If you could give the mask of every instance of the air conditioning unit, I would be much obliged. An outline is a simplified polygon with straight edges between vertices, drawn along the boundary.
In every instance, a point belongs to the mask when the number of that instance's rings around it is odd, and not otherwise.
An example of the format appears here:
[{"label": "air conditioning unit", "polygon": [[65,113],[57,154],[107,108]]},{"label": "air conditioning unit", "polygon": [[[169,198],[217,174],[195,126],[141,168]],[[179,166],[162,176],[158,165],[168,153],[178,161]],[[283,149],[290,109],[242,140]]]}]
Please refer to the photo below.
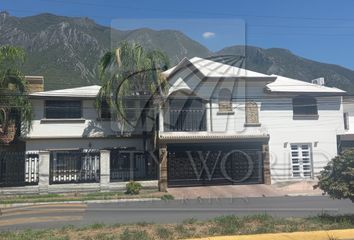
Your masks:
[{"label": "air conditioning unit", "polygon": [[313,79],[311,82],[314,84],[321,85],[319,86],[324,86],[325,84],[325,80],[322,76],[321,78]]}]

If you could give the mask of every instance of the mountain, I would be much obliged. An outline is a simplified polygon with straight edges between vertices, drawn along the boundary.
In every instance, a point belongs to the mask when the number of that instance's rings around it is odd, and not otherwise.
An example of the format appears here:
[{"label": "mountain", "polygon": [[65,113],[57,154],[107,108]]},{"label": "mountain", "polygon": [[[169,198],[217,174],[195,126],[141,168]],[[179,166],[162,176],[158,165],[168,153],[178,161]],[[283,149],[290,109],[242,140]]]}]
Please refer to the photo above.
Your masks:
[{"label": "mountain", "polygon": [[205,56],[211,53],[209,50],[197,42],[189,38],[181,32],[170,30],[155,31],[150,29],[140,29],[129,31],[122,31],[99,25],[87,18],[79,18],[58,16],[50,14],[44,14],[28,17],[19,18],[11,16],[6,12],[0,12],[0,45],[8,44],[22,47],[26,49],[27,58],[22,70],[26,75],[44,75],[45,79],[45,86],[46,90],[100,83],[99,82],[97,65],[100,58],[106,52],[116,46],[123,41],[133,41],[139,43],[145,48],[162,50],[168,55],[172,63],[176,63],[184,57]]},{"label": "mountain", "polygon": [[92,20],[87,18],[68,17],[49,14],[42,14],[34,16],[20,18],[11,16],[6,12],[0,12],[0,45],[8,44],[22,47],[26,50],[27,58],[22,70],[27,75],[43,75],[45,79],[45,86],[46,90],[87,85],[99,83],[97,65],[100,58],[105,52],[115,47],[122,41],[134,41],[149,49],[160,49],[168,55],[173,65],[184,57],[219,55],[227,54],[246,55],[244,66],[248,69],[269,74],[276,74],[308,81],[320,77],[324,77],[328,86],[336,86],[354,94],[354,71],[335,65],[317,62],[294,55],[289,50],[276,48],[265,49],[256,47],[231,46],[214,53],[210,51],[204,46],[178,31],[170,30],[157,31],[145,28],[128,31],[122,31],[99,25]]},{"label": "mountain", "polygon": [[218,55],[228,54],[232,54],[246,56],[244,64],[244,67],[251,70],[263,73],[280,75],[301,80],[310,81],[320,77],[324,77],[326,86],[332,86],[340,88],[354,94],[354,71],[337,65],[318,62],[294,55],[289,50],[277,48],[272,48],[266,49],[250,46],[245,47],[243,46],[230,46],[232,47],[227,47],[217,52]]}]

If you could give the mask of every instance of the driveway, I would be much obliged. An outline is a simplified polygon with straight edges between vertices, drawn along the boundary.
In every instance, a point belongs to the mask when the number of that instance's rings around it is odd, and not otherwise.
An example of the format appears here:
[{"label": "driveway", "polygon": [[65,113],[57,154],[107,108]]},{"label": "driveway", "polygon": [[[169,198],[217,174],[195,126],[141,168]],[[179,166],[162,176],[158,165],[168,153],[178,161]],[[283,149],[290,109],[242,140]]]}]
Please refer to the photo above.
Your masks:
[{"label": "driveway", "polygon": [[291,196],[318,196],[322,195],[322,191],[318,189],[314,190],[313,187],[316,183],[316,181],[304,181],[300,182],[292,182],[282,183],[270,185],[261,184],[241,185],[230,185],[208,186],[189,187],[169,188],[167,191],[177,199],[185,199],[208,198],[225,198],[260,197],[268,197]]}]

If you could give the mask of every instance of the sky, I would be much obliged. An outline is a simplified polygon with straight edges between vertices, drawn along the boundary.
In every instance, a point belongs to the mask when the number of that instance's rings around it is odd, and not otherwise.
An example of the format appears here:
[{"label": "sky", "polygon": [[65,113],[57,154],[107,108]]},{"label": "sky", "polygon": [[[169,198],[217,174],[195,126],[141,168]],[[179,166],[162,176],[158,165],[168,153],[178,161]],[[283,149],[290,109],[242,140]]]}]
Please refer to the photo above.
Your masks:
[{"label": "sky", "polygon": [[300,56],[318,61],[341,65],[354,70],[354,0],[299,0],[295,1],[277,0],[245,0],[241,1],[235,0],[205,0],[201,1],[185,0],[172,1],[154,0],[145,1],[131,0],[127,1],[105,0],[0,0],[0,11],[7,10],[11,15],[20,17],[33,15],[41,13],[52,13],[58,15],[84,17],[89,17],[101,25],[112,26],[119,29],[131,29],[143,27],[155,29],[175,29],[183,32],[193,39],[201,43],[214,52],[230,45],[245,44],[265,48],[285,48]]}]

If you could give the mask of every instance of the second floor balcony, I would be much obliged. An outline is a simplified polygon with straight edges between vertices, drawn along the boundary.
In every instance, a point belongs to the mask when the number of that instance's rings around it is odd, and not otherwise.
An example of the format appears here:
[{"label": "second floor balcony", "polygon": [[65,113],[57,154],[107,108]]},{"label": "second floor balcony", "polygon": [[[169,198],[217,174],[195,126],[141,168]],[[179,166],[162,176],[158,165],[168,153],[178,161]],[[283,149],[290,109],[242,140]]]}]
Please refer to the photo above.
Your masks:
[{"label": "second floor balcony", "polygon": [[168,112],[168,122],[165,121],[165,131],[182,132],[208,131],[207,130],[206,125],[206,109],[170,109]]},{"label": "second floor balcony", "polygon": [[165,107],[161,110],[160,115],[160,119],[163,124],[160,125],[160,130],[163,130],[165,132],[200,132],[207,131],[207,114],[206,103],[202,99],[193,97],[187,98],[178,98],[174,97],[169,99]]}]

